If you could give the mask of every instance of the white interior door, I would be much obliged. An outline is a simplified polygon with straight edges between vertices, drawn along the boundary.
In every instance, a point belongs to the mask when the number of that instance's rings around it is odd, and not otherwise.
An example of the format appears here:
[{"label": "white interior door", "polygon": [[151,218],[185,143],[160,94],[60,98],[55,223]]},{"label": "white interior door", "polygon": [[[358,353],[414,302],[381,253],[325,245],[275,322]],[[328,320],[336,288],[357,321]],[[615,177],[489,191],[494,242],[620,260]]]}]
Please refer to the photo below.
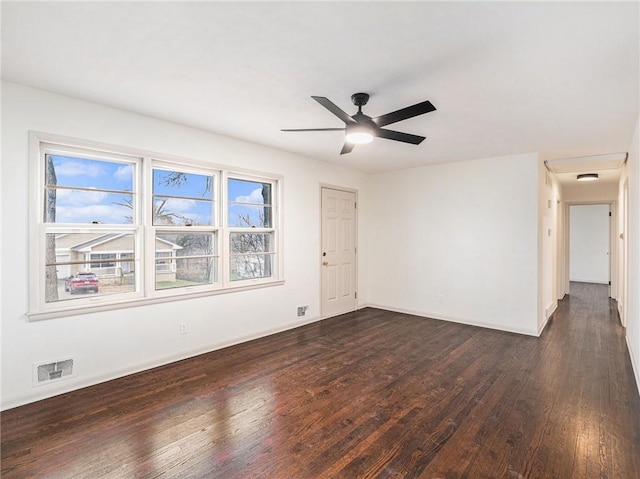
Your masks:
[{"label": "white interior door", "polygon": [[355,310],[357,305],[356,276],[356,198],[354,192],[344,191],[328,188],[322,188],[321,207],[322,211],[321,230],[322,241],[321,266],[321,311],[322,317],[329,317]]},{"label": "white interior door", "polygon": [[572,205],[570,209],[570,281],[608,284],[610,280],[610,204]]}]

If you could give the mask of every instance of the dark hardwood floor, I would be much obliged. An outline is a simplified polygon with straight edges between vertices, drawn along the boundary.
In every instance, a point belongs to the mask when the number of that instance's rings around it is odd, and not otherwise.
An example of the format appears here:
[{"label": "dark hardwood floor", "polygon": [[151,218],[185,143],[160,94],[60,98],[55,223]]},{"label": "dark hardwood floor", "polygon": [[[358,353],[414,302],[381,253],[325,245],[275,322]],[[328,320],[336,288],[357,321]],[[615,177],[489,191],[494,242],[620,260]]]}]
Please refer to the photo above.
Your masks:
[{"label": "dark hardwood floor", "polygon": [[572,284],[571,294],[562,303],[540,339],[371,309],[367,309],[11,410],[2,413],[2,478],[245,478],[294,479],[331,478],[476,478],[640,479],[640,402],[617,313],[604,285]]}]

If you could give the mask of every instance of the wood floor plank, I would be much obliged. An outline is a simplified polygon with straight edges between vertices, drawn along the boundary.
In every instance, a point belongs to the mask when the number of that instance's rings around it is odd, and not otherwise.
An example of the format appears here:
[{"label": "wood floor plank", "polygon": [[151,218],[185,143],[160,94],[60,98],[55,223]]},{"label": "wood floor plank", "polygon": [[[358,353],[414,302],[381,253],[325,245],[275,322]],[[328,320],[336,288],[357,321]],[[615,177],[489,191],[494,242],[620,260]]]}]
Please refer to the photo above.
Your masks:
[{"label": "wood floor plank", "polygon": [[629,479],[640,478],[640,402],[615,304],[607,298],[607,286],[572,283],[570,295],[562,301],[540,339],[369,308],[3,412],[2,415],[1,474],[3,478],[100,479],[266,478],[270,479],[357,478],[487,479]]}]

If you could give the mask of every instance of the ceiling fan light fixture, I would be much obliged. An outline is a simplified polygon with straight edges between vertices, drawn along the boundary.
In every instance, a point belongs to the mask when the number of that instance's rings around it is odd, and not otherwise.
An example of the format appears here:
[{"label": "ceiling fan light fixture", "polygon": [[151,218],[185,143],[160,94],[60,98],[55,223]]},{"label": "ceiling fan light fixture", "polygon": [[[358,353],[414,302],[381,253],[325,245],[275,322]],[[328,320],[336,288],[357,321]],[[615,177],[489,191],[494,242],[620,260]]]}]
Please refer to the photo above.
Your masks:
[{"label": "ceiling fan light fixture", "polygon": [[368,132],[355,132],[351,133],[348,133],[345,138],[347,142],[355,144],[363,144],[370,143],[373,139],[373,135]]},{"label": "ceiling fan light fixture", "polygon": [[582,174],[578,174],[577,177],[577,181],[593,181],[598,180],[599,177],[597,173],[586,173]]},{"label": "ceiling fan light fixture", "polygon": [[344,122],[346,128],[326,128],[284,129],[280,131],[293,132],[334,131],[345,131],[345,141],[339,155],[350,153],[357,144],[370,143],[375,137],[409,144],[418,145],[423,141],[425,137],[382,128],[382,127],[437,110],[429,100],[373,118],[363,113],[362,108],[369,101],[369,93],[354,93],[351,98],[354,105],[358,107],[358,111],[353,115],[349,115],[326,97],[312,96],[312,98],[334,115]]},{"label": "ceiling fan light fixture", "polygon": [[370,128],[366,125],[358,124],[348,125],[347,128],[345,139],[346,142],[354,144],[362,144],[369,143],[373,140],[374,136]]}]

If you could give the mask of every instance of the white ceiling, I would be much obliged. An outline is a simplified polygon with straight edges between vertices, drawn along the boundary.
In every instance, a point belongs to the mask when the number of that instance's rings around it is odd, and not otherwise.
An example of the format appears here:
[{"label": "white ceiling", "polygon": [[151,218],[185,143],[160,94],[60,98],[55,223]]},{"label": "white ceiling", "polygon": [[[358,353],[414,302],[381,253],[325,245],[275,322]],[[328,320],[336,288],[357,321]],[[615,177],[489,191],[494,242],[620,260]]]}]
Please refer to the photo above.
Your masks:
[{"label": "white ceiling", "polygon": [[[544,160],[627,151],[639,110],[639,6],[637,2],[235,2],[2,2],[2,75],[4,79],[165,119],[361,170],[374,171],[537,151]],[[429,99],[438,110],[388,127],[428,137],[419,147],[380,139],[340,157],[342,132],[284,133],[281,128],[341,127],[343,123],[309,97],[324,95],[350,114],[356,111],[350,101],[350,94],[361,91],[372,94],[364,112],[373,117]]]}]

